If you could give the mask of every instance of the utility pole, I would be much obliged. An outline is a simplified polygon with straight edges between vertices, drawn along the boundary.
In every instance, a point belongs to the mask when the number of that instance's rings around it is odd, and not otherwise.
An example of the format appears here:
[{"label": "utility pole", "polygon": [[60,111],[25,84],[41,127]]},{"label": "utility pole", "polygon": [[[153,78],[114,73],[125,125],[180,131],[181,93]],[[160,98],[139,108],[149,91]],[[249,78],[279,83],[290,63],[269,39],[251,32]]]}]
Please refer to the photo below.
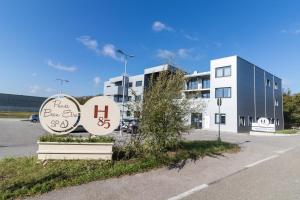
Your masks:
[{"label": "utility pole", "polygon": [[120,134],[122,137],[122,126],[124,118],[124,111],[125,95],[125,80],[127,76],[127,65],[128,59],[134,57],[134,55],[132,55],[128,54],[123,51],[119,49],[118,48],[117,53],[118,53],[122,55],[124,59],[124,73],[122,77],[122,90],[123,88],[122,95],[122,109],[121,113],[120,128]]},{"label": "utility pole", "polygon": [[220,108],[222,104],[222,98],[218,98],[217,100],[218,110],[218,142],[221,142],[220,125],[221,125],[221,117]]},{"label": "utility pole", "polygon": [[57,78],[57,79],[55,80],[60,82],[60,89],[59,94],[62,94],[62,89],[63,83],[66,83],[71,82],[69,80]]}]

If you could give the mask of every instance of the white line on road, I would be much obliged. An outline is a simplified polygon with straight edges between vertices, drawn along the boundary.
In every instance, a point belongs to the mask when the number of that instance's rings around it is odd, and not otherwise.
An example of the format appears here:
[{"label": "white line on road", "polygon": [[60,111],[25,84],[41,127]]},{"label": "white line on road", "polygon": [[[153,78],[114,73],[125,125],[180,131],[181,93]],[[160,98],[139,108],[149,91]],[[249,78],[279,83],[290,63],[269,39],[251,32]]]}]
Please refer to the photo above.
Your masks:
[{"label": "white line on road", "polygon": [[197,186],[193,188],[192,189],[182,193],[176,196],[170,198],[167,200],[178,200],[183,199],[183,198],[188,196],[207,187],[209,186],[207,184],[203,184],[198,186]]},{"label": "white line on road", "polygon": [[280,155],[273,155],[271,156],[266,158],[255,162],[246,166],[246,168],[249,168],[261,163],[269,160],[275,158],[279,156]]},{"label": "white line on road", "polygon": [[294,147],[290,147],[292,148],[283,149],[283,150],[276,151],[276,153],[281,154],[282,154],[294,149]]}]

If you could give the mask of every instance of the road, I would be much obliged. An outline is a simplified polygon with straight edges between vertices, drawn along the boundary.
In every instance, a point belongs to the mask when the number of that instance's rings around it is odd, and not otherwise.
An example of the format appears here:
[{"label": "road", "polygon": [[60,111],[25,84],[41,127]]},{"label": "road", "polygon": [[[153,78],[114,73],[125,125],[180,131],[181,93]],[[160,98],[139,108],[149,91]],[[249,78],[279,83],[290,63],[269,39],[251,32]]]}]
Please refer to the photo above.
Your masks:
[{"label": "road", "polygon": [[39,136],[46,132],[42,128],[39,123],[31,123],[31,122],[19,119],[4,119],[0,118],[0,159],[5,157],[18,156],[28,155],[32,155],[36,154],[37,146],[36,142]]},{"label": "road", "polygon": [[205,200],[217,200],[221,199],[242,200],[293,200],[300,199],[300,172],[299,168],[300,164],[300,148],[296,148],[280,155],[276,154],[269,160],[256,165],[252,167],[246,168],[242,171],[233,175],[211,184],[207,187],[183,199],[190,200],[194,200],[198,199]]},{"label": "road", "polygon": [[[206,157],[195,162],[190,161],[181,169],[173,169],[163,168],[144,173],[101,181],[97,181],[78,186],[70,187],[55,191],[33,198],[34,199],[60,199],[58,200],[69,199],[75,200],[84,199],[125,199],[136,200],[140,199],[149,200],[156,199],[160,200],[197,199],[256,199],[260,200],[271,199],[300,199],[299,174],[300,160],[299,156],[300,150],[300,136],[274,137],[260,137],[243,134],[229,134],[222,134],[222,139],[225,141],[235,142],[240,144],[242,148],[240,153],[234,154],[226,154],[216,157]],[[196,139],[208,140],[215,139],[217,134],[215,132],[195,131],[186,137],[191,140]]]}]

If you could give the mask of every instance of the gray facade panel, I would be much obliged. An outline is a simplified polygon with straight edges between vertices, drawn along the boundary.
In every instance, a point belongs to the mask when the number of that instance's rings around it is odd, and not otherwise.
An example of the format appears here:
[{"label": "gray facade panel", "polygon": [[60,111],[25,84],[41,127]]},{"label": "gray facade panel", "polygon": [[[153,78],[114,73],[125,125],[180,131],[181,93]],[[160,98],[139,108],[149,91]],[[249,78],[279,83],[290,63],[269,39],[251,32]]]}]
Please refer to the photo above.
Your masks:
[{"label": "gray facade panel", "polygon": [[[255,106],[254,81],[255,83],[254,76],[254,65],[240,58],[238,58],[237,63],[237,120],[238,132],[247,132],[251,130],[251,125],[249,122],[250,117],[253,119],[255,116]],[[245,123],[244,127],[240,125],[240,117],[244,117]]]}]

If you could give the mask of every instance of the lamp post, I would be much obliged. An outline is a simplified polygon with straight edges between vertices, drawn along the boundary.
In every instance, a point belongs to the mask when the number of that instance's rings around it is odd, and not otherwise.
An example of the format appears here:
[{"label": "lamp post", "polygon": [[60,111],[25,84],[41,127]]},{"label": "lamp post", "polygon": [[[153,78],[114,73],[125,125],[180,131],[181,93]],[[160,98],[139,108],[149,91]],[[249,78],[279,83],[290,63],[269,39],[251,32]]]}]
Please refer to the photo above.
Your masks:
[{"label": "lamp post", "polygon": [[221,142],[221,136],[220,129],[221,121],[221,117],[220,108],[222,104],[222,98],[218,98],[217,100],[218,110],[218,142]]},{"label": "lamp post", "polygon": [[123,51],[119,49],[116,52],[122,55],[124,59],[124,72],[122,80],[122,90],[123,88],[122,95],[122,108],[120,124],[120,135],[122,135],[122,126],[124,115],[123,117],[124,113],[124,109],[125,95],[125,81],[127,70],[127,65],[128,59],[134,57],[134,55],[132,55],[128,54]]},{"label": "lamp post", "polygon": [[62,87],[63,83],[66,83],[71,82],[69,80],[57,78],[56,80],[60,82],[61,88],[59,92],[61,95],[62,93]]}]

